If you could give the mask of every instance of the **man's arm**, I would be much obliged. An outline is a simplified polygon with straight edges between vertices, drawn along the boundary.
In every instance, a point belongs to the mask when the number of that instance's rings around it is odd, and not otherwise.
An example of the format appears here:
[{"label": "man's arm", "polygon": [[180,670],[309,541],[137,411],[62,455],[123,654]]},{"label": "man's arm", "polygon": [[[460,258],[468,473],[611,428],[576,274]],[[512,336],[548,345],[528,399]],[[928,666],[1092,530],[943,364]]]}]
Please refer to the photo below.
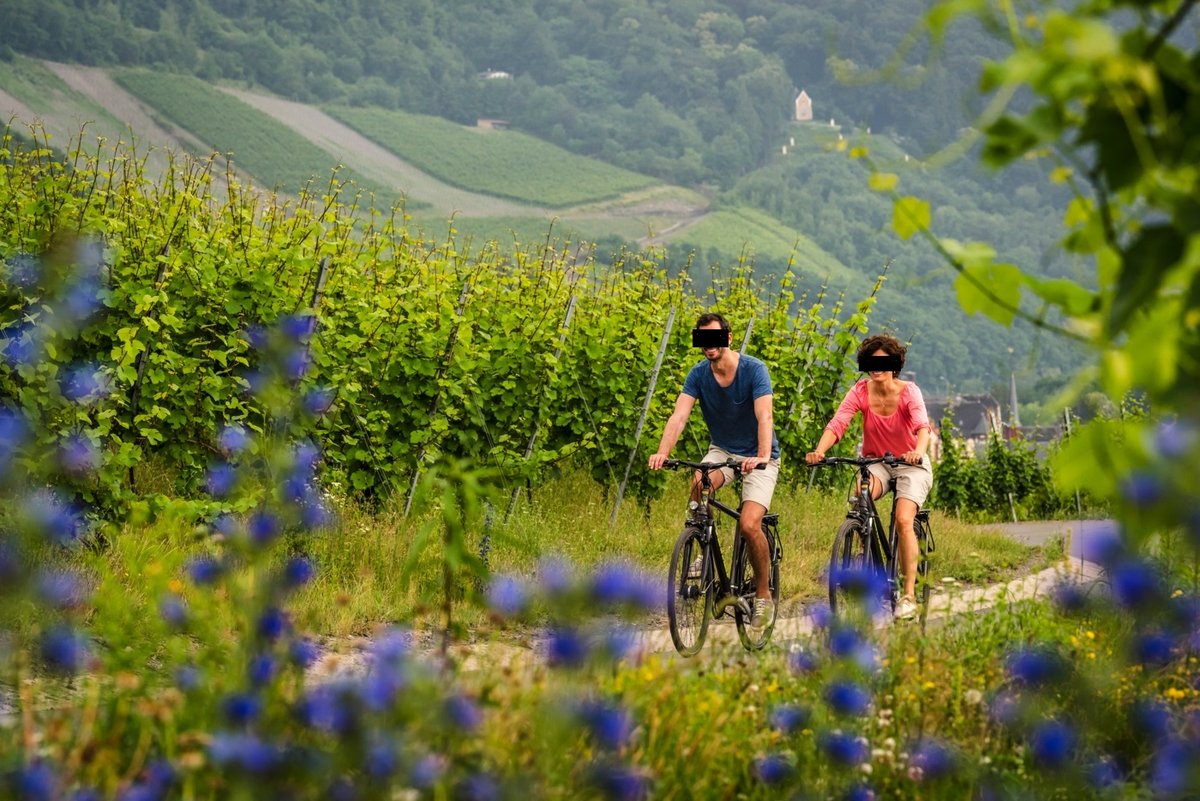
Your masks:
[{"label": "man's arm", "polygon": [[660,469],[683,432],[696,400],[693,396],[682,393],[677,398],[674,410],[666,424],[656,453],[649,458],[648,465],[650,469],[655,470]]},{"label": "man's arm", "polygon": [[771,457],[773,434],[773,395],[767,394],[754,399],[754,410],[757,422],[757,437],[758,451],[757,456],[746,459],[742,464],[742,471],[747,473],[758,465],[769,461]]}]

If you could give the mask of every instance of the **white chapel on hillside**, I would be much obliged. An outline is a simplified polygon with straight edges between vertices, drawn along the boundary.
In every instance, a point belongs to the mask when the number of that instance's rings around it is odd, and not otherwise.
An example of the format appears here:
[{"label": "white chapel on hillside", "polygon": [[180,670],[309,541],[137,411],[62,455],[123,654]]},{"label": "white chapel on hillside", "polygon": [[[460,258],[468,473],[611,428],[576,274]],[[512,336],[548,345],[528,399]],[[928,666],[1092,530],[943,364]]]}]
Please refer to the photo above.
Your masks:
[{"label": "white chapel on hillside", "polygon": [[808,94],[802,89],[795,98],[794,121],[810,121],[813,119],[812,100]]}]

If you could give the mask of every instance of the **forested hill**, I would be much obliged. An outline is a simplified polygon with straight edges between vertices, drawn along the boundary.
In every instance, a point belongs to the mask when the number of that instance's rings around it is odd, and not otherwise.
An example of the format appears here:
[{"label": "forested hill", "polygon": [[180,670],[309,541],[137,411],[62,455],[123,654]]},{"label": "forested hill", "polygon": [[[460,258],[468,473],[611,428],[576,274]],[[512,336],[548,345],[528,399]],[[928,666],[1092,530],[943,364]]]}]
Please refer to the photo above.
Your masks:
[{"label": "forested hill", "polygon": [[803,88],[814,100],[814,115],[906,137],[915,153],[946,144],[973,117],[967,99],[974,94],[980,56],[995,51],[995,42],[981,30],[955,31],[940,58],[926,66],[927,46],[910,51],[895,83],[839,84],[834,73],[883,67],[923,13],[926,0],[744,0],[300,0],[5,0],[0,6],[0,48],[49,59],[95,65],[159,65],[215,80],[247,81],[294,100],[403,108],[470,123],[481,117],[496,117],[572,150],[679,184],[713,183],[724,186],[762,165],[778,149],[781,124],[789,117],[796,91]]}]

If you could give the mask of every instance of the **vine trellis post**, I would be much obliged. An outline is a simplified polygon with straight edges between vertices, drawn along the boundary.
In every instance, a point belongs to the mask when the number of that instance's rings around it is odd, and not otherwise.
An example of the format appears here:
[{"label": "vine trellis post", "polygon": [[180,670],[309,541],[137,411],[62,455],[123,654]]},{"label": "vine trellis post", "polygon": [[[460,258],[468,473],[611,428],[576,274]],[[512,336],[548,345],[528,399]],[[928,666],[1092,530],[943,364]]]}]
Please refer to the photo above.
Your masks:
[{"label": "vine trellis post", "polygon": [[649,384],[635,431],[634,439],[627,463],[624,475],[619,485],[614,505],[610,515],[609,524],[611,528],[615,523],[632,467],[636,457],[641,435],[649,409],[676,315],[676,308],[672,307],[669,313],[655,362],[651,374]]}]

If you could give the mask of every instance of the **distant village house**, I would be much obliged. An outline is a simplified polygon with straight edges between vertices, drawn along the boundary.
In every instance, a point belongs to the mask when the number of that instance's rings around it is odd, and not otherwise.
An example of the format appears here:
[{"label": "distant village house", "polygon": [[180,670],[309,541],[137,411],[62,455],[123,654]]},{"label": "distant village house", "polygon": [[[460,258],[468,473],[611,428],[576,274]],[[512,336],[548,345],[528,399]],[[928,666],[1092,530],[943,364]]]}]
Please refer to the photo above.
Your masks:
[{"label": "distant village house", "polygon": [[479,73],[479,77],[486,80],[499,80],[512,79],[512,74],[506,71],[489,69]]},{"label": "distant village house", "polygon": [[[978,449],[985,448],[991,434],[1002,435],[1003,429],[1001,407],[998,401],[989,394],[976,395],[958,395],[948,398],[931,398],[926,401],[927,412],[935,434],[943,419],[949,415],[957,435],[965,439],[967,453],[973,456]],[[940,440],[931,448],[931,458],[936,461],[940,459]]]},{"label": "distant village house", "polygon": [[506,120],[500,119],[482,118],[478,118],[476,124],[477,128],[485,130],[504,130],[508,129],[510,123]]}]

